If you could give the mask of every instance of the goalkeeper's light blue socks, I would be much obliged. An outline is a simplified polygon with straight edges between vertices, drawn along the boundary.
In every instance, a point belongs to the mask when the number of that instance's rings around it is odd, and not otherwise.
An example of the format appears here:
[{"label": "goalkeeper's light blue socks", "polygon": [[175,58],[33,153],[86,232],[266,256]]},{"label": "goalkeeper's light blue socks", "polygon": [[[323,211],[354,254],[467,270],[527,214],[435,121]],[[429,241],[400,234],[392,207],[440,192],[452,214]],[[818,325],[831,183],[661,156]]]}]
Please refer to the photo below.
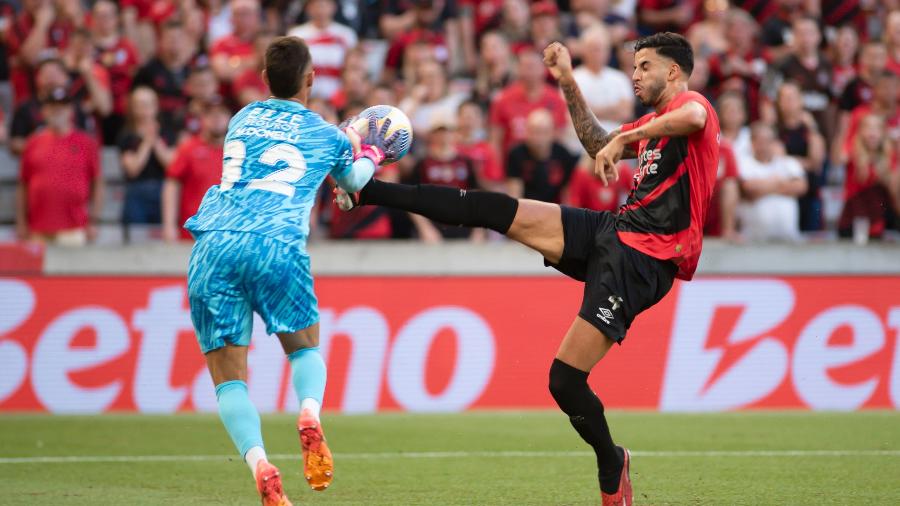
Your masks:
[{"label": "goalkeeper's light blue socks", "polygon": [[292,370],[292,380],[300,406],[300,413],[307,411],[318,419],[325,390],[327,374],[326,366],[318,347],[302,348],[288,355]]},{"label": "goalkeeper's light blue socks", "polygon": [[[255,473],[258,462],[267,460],[264,448],[259,414],[249,397],[247,385],[244,381],[235,380],[224,382],[215,387],[220,417],[235,446],[250,468],[252,473]],[[292,370],[292,380],[300,405],[301,413],[305,411],[318,420],[326,383],[326,366],[318,347],[300,349],[288,355]]]},{"label": "goalkeeper's light blue socks", "polygon": [[261,431],[260,416],[249,398],[247,384],[243,381],[235,380],[221,383],[215,388],[220,417],[235,446],[254,474],[259,461],[266,459]]}]

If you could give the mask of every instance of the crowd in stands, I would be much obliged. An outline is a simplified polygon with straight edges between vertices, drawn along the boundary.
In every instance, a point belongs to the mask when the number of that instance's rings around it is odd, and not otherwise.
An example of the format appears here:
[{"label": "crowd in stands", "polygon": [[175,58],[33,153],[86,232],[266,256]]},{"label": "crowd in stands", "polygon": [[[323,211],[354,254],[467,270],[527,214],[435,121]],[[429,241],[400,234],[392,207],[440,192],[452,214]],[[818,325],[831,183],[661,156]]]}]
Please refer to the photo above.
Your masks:
[{"label": "crowd in stands", "polygon": [[[395,104],[410,116],[417,139],[409,156],[380,172],[381,179],[503,191],[515,196],[614,211],[631,191],[631,163],[622,162],[618,181],[606,187],[592,173],[593,164],[577,140],[563,97],[542,63],[541,50],[552,41],[563,41],[574,55],[576,80],[599,121],[610,130],[648,111],[635,101],[630,80],[633,61],[631,42],[639,36],[666,30],[684,34],[694,46],[696,64],[689,85],[716,104],[722,128],[719,180],[705,231],[732,241],[797,240],[864,233],[876,239],[899,227],[900,183],[897,156],[900,139],[900,0],[125,0],[0,0],[0,139],[20,163],[15,214],[17,238],[76,245],[91,241],[106,198],[99,150],[116,149],[124,186],[121,225],[156,224],[161,241],[191,240],[180,225],[195,211],[207,188],[220,180],[224,137],[230,115],[245,105],[270,96],[260,76],[263,52],[273,38],[285,34],[304,38],[310,47],[316,73],[309,108],[336,124],[375,104]],[[339,239],[417,238],[430,243],[449,239],[498,240],[489,234],[447,227],[392,210],[369,207],[341,214],[325,188],[314,218],[312,236]],[[824,194],[840,196],[841,210],[829,219]]]}]

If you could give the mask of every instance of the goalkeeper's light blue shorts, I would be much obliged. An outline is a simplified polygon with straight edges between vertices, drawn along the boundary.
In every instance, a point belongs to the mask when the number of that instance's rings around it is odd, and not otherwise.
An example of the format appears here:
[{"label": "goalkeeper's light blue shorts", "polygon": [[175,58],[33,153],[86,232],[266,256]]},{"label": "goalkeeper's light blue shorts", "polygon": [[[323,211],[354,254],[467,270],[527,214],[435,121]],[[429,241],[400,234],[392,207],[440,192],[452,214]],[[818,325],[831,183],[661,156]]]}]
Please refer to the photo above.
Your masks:
[{"label": "goalkeeper's light blue shorts", "polygon": [[191,316],[201,350],[204,354],[229,344],[248,346],[251,339],[253,311],[258,313],[266,325],[268,334],[291,332],[311,326],[319,321],[318,303],[314,293],[309,256],[298,248],[270,237],[254,233],[225,231],[209,231],[200,234],[191,253],[188,275],[188,288]]}]

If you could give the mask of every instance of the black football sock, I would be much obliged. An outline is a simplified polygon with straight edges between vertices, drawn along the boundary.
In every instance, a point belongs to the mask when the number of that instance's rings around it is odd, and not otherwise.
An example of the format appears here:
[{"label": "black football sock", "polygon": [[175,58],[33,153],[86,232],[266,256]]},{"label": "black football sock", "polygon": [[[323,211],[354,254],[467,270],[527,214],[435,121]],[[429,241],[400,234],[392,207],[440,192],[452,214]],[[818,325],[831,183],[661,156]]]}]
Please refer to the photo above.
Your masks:
[{"label": "black football sock", "polygon": [[518,201],[510,196],[500,193],[475,190],[462,190],[451,187],[436,185],[409,185],[389,183],[373,179],[361,190],[359,197],[359,205],[380,205],[412,212],[447,225],[471,227],[483,227],[505,234],[513,222],[518,206]]},{"label": "black football sock", "polygon": [[618,490],[621,473],[624,462],[624,452],[614,445],[604,413],[603,405],[587,384],[588,373],[573,367],[555,358],[550,370],[550,391],[560,408],[569,416],[571,424],[583,439],[594,449],[597,459],[600,488],[604,493],[613,494]]}]

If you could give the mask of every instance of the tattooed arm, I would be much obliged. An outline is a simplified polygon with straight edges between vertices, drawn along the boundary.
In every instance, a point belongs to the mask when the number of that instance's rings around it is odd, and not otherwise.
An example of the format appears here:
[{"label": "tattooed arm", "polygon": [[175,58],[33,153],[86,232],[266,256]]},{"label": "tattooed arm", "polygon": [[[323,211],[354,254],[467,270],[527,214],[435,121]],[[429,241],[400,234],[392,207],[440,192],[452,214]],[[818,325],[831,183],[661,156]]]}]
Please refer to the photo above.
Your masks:
[{"label": "tattooed arm", "polygon": [[[588,106],[574,79],[570,55],[566,47],[557,42],[553,42],[544,51],[544,62],[555,79],[559,82],[565,97],[572,120],[580,141],[590,157],[594,158],[599,151],[613,138],[620,133],[619,129],[608,132],[601,127],[595,115]],[[631,149],[626,148],[625,158],[633,158],[637,155]]]},{"label": "tattooed arm", "polygon": [[[566,101],[578,138],[590,157],[594,158],[599,151],[607,145],[609,141],[620,134],[620,128],[608,132],[601,126],[595,115],[588,106],[579,88],[573,79],[560,80],[560,86],[563,91]],[[626,146],[623,153],[622,158],[635,158],[638,154],[630,147]]]}]

